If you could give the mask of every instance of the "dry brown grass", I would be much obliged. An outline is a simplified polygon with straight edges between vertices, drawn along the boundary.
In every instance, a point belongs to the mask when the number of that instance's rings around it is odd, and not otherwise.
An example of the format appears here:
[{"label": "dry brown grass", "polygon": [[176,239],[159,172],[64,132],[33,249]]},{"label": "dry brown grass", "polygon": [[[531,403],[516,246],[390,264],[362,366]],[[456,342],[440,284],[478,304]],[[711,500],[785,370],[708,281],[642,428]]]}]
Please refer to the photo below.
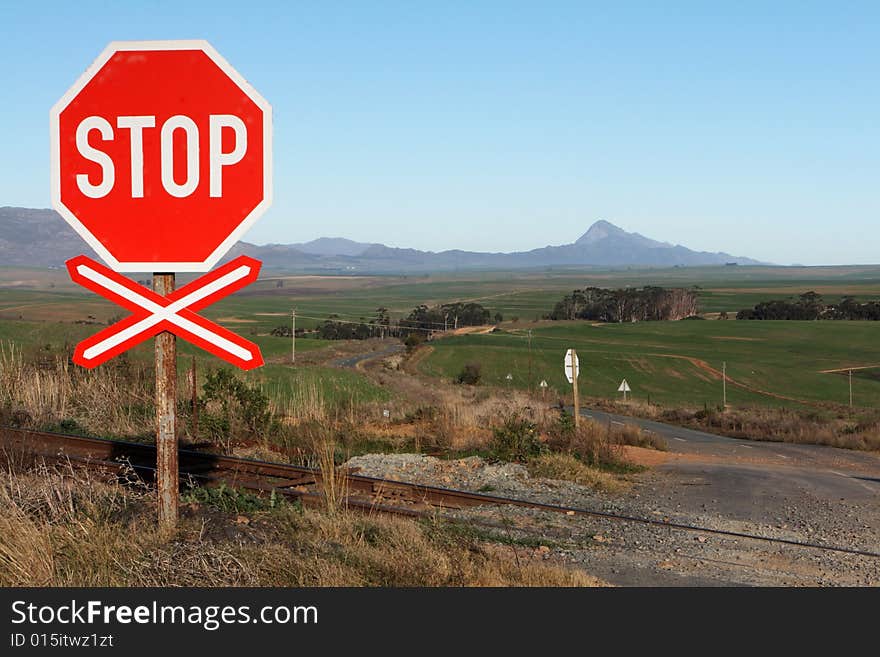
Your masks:
[{"label": "dry brown grass", "polygon": [[123,359],[109,366],[88,370],[71,366],[66,358],[54,356],[28,361],[14,344],[0,343],[0,404],[12,423],[29,426],[52,426],[64,420],[75,420],[79,426],[98,435],[128,436],[151,431],[152,426],[145,409],[150,408],[153,402],[151,389],[147,387],[145,371]]},{"label": "dry brown grass", "polygon": [[623,426],[615,425],[606,428],[608,438],[606,439],[611,443],[617,445],[624,445],[654,449],[660,451],[667,451],[667,446],[665,442],[654,434],[646,432],[639,427],[633,424],[624,424]]},{"label": "dry brown grass", "polygon": [[[826,445],[842,448],[872,451],[880,451],[880,417],[876,413],[868,417],[854,417],[844,413],[821,413],[809,410],[802,411],[783,408],[734,408],[721,411],[713,409],[684,414],[684,420],[687,425],[703,428],[733,437],[772,441]],[[682,414],[678,412],[664,419],[681,420]]]},{"label": "dry brown grass", "polygon": [[321,490],[325,504],[325,511],[331,515],[336,515],[347,509],[346,501],[348,496],[347,481],[345,475],[336,464],[336,457],[337,445],[331,433],[325,431],[312,434],[312,452],[317,462],[317,466],[321,474]]},{"label": "dry brown grass", "polygon": [[292,386],[284,400],[280,402],[277,395],[270,395],[270,410],[275,417],[282,418],[286,424],[295,426],[300,423],[330,421],[336,413],[337,409],[333,408],[328,403],[321,388],[313,381],[307,381],[295,386]]},{"label": "dry brown grass", "polygon": [[835,407],[816,409],[789,407],[731,407],[722,410],[717,408],[665,408],[659,405],[642,402],[629,402],[625,404],[607,401],[598,405],[613,412],[637,416],[677,425],[713,432],[732,437],[756,440],[826,445],[842,448],[872,451],[880,451],[880,412],[861,409],[851,412],[847,409]]},{"label": "dry brown grass", "polygon": [[621,447],[625,445],[651,448],[664,451],[666,447],[663,442],[633,425],[614,425],[597,422],[592,420],[582,419],[578,427],[570,426],[561,431],[558,425],[549,427],[548,445],[555,451],[577,456],[581,460],[591,465],[610,466],[614,469],[627,470],[627,458]]},{"label": "dry brown grass", "polygon": [[[400,450],[458,452],[486,449],[492,437],[492,427],[517,414],[542,427],[553,422],[557,412],[519,391],[502,391],[490,388],[455,385],[432,381],[428,384],[417,377],[401,372],[371,371],[370,375],[374,381],[394,391],[394,399],[385,402],[354,405],[341,410],[324,402],[320,390],[304,388],[298,392],[301,396],[293,404],[271,407],[276,417],[282,417],[283,435],[278,434],[273,438],[275,445],[292,460],[313,459],[313,435],[316,431],[334,435],[340,452],[362,453],[359,445],[368,442],[379,450],[382,444],[390,451]],[[386,421],[382,416],[382,409],[389,409],[391,417]]]},{"label": "dry brown grass", "polygon": [[26,472],[0,471],[0,586],[24,585],[41,586],[527,586],[593,586],[598,581],[580,571],[560,568],[533,560],[511,560],[485,542],[448,531],[443,523],[350,514],[344,510],[331,514],[289,506],[246,514],[224,513],[194,503],[186,507],[177,533],[163,536],[156,528],[153,495],[143,490],[92,480],[86,474],[40,468]]},{"label": "dry brown grass", "polygon": [[625,482],[611,474],[587,465],[582,461],[570,454],[562,453],[550,453],[531,458],[527,464],[530,475],[534,477],[570,481],[585,486],[608,492],[616,493],[625,490],[627,486]]}]

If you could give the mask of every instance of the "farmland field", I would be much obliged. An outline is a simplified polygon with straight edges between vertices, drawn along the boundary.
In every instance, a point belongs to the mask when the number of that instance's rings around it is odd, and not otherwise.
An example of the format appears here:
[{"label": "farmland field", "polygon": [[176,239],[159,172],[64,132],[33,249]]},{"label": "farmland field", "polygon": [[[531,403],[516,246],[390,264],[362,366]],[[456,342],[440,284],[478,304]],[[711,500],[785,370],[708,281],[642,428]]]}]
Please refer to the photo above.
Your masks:
[{"label": "farmland field", "polygon": [[[544,378],[552,389],[566,392],[570,389],[563,376],[562,361],[567,348],[576,348],[581,362],[580,394],[595,397],[618,397],[617,387],[625,377],[635,397],[670,404],[702,405],[720,403],[722,395],[720,371],[726,361],[728,377],[744,386],[728,384],[728,403],[793,404],[823,402],[848,403],[847,372],[824,372],[830,370],[865,367],[854,371],[854,403],[859,406],[877,406],[880,397],[880,324],[873,322],[691,321],[595,325],[588,322],[541,322],[532,328],[531,353],[532,386]],[[506,386],[506,374],[513,376],[510,386],[528,387],[529,353],[527,330],[525,326],[492,334],[457,336],[431,342],[432,352],[420,363],[424,372],[452,378],[469,362],[480,363],[485,382]]]},{"label": "farmland field", "polygon": [[[380,305],[389,308],[392,318],[404,316],[417,305],[472,300],[509,319],[534,320],[551,311],[556,301],[573,289],[587,286],[614,287],[654,285],[688,287],[696,286],[701,313],[734,312],[764,300],[792,297],[812,289],[832,302],[847,294],[864,301],[880,299],[880,266],[855,267],[719,267],[594,271],[555,270],[396,276],[289,276],[268,271],[257,283],[209,308],[204,314],[241,331],[262,333],[287,322],[291,308],[296,306],[301,327],[312,326],[332,313],[354,321],[371,316]],[[119,308],[73,286],[64,270],[35,270],[0,268],[0,318],[46,321],[84,321],[90,315],[103,323],[120,312]],[[181,285],[189,279],[181,276]]]},{"label": "farmland field", "polygon": [[[695,287],[701,311],[711,317],[722,310],[731,313],[769,299],[790,298],[813,289],[831,302],[849,294],[860,300],[880,300],[880,267],[719,267],[600,271],[560,270],[396,276],[292,276],[268,271],[256,284],[204,311],[206,316],[258,343],[269,366],[248,376],[274,388],[283,399],[296,377],[319,385],[332,398],[382,399],[387,394],[353,371],[297,367],[298,375],[282,364],[290,350],[290,339],[270,336],[272,328],[289,325],[291,308],[297,307],[297,327],[310,328],[333,313],[350,322],[371,317],[378,307],[388,307],[393,320],[406,316],[416,305],[473,300],[504,316],[500,333],[454,337],[431,342],[431,353],[420,363],[423,373],[453,378],[468,361],[481,363],[485,382],[507,386],[506,374],[512,374],[511,387],[528,387],[529,354],[526,330],[532,328],[532,384],[545,379],[554,390],[567,391],[560,363],[566,348],[578,348],[583,368],[581,391],[586,396],[613,397],[622,378],[627,378],[636,397],[672,404],[720,402],[721,388],[718,371],[726,360],[730,378],[743,386],[728,385],[728,400],[733,403],[790,404],[849,401],[846,373],[821,373],[825,370],[869,366],[854,372],[854,402],[860,406],[877,405],[880,396],[880,324],[868,322],[782,322],[694,321],[594,326],[586,322],[548,322],[540,320],[566,292],[587,286],[617,287],[650,285]],[[123,310],[72,285],[64,270],[6,269],[0,269],[0,342],[28,351],[41,350],[61,352],[123,314]],[[202,371],[221,362],[182,342],[179,351],[184,356],[199,354]],[[310,338],[296,340],[298,353],[329,347],[330,343]],[[146,362],[153,357],[150,342],[133,350],[131,357]]]}]

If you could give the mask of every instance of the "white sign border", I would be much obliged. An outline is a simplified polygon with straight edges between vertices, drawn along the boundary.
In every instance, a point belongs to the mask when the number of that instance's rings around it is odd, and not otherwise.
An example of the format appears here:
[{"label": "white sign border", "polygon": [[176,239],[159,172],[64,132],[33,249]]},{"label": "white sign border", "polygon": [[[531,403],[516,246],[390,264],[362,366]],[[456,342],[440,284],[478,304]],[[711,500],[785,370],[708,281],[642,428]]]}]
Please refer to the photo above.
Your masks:
[{"label": "white sign border", "polygon": [[[573,383],[573,381],[579,377],[579,357],[573,353],[574,349],[568,349],[563,360],[564,368],[564,373],[569,383]],[[570,378],[568,371],[569,368],[568,361],[571,356],[572,358],[572,375]]]},{"label": "white sign border", "polygon": [[[272,139],[272,106],[205,40],[161,40],[157,41],[112,41],[74,84],[50,110],[50,145],[51,201],[53,207],[106,263],[112,269],[119,272],[199,272],[211,270],[219,261],[268,209],[273,200]],[[116,52],[141,50],[201,50],[263,111],[263,199],[225,240],[202,262],[121,262],[114,257],[73,213],[62,203],[60,191],[61,183],[60,160],[60,114]]]}]

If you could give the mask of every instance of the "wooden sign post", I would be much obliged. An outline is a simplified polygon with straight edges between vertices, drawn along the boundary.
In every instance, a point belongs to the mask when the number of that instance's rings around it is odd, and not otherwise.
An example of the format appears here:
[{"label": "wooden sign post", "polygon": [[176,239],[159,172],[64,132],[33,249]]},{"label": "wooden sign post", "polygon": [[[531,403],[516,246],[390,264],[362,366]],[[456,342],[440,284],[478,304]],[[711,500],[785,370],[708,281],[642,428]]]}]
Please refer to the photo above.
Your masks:
[{"label": "wooden sign post", "polygon": [[[164,331],[155,336],[155,357],[156,431],[157,463],[156,475],[158,514],[159,526],[166,528],[172,528],[176,525],[178,516],[179,479],[178,466],[178,447],[176,429],[176,398],[177,378],[176,355],[176,336],[168,331]],[[153,287],[155,292],[165,297],[174,292],[175,282],[175,273],[154,273],[153,278]]]},{"label": "wooden sign post", "polygon": [[580,422],[580,412],[579,397],[577,381],[579,373],[579,362],[577,352],[573,349],[569,349],[566,353],[564,364],[564,369],[566,377],[572,385],[573,392],[574,416],[575,426],[579,428]]}]

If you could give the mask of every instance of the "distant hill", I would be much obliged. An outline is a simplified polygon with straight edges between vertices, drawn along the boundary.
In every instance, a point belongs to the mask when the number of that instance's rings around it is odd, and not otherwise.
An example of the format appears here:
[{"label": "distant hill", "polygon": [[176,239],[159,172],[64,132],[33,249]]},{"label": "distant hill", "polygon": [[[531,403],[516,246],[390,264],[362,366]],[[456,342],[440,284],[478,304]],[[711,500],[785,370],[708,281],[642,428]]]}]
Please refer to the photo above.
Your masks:
[{"label": "distant hill", "polygon": [[83,253],[96,257],[93,251],[65,221],[52,209],[32,209],[13,207],[0,207],[0,266],[62,267],[67,259]]},{"label": "distant hill", "polygon": [[[721,252],[697,252],[680,245],[673,245],[628,232],[604,220],[596,221],[575,243],[510,253],[487,253],[453,250],[435,252],[389,247],[379,243],[365,244],[342,238],[320,238],[306,243],[257,245],[240,241],[227,257],[245,253],[262,260],[267,269],[294,271],[344,271],[362,273],[466,270],[471,269],[511,269],[557,267],[658,267],[736,264],[764,264],[758,261]],[[67,259],[81,253],[94,255],[79,237],[54,210],[0,207],[0,266],[58,267]]]},{"label": "distant hill", "polygon": [[371,247],[377,245],[356,242],[345,238],[332,238],[322,237],[309,242],[289,245],[289,247],[311,255],[330,256],[338,255],[345,256],[360,256]]}]

